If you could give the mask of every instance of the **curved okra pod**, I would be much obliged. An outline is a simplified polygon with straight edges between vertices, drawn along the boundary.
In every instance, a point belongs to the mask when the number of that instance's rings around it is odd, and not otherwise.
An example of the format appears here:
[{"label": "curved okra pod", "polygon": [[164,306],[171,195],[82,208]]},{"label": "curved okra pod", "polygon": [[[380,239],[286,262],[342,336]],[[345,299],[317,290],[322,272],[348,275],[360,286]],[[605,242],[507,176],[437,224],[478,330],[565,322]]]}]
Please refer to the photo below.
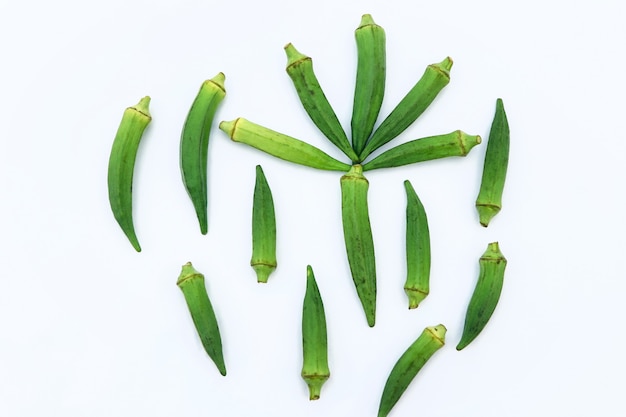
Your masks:
[{"label": "curved okra pod", "polygon": [[444,345],[445,339],[446,329],[444,325],[440,324],[439,325],[425,328],[424,330],[414,343],[405,351],[394,366],[386,382],[383,392],[379,407],[378,417],[386,417],[397,402],[408,386],[432,355]]},{"label": "curved okra pod", "polygon": [[481,143],[481,137],[477,136],[469,135],[459,130],[448,134],[429,137],[413,140],[397,146],[385,152],[363,165],[363,170],[366,171],[375,169],[395,167],[420,162],[453,156],[466,156],[474,146]]},{"label": "curved okra pod", "polygon": [[356,162],[358,157],[352,148],[342,127],[335,113],[327,99],[316,77],[314,72],[311,58],[301,53],[290,43],[284,47],[288,60],[286,70],[292,81],[302,104],[308,115],[321,132],[336,146],[353,161]]},{"label": "curved okra pod", "polygon": [[415,85],[392,111],[375,131],[360,154],[360,160],[364,160],[369,154],[396,137],[415,121],[426,109],[432,102],[441,90],[449,83],[450,77],[450,72],[453,62],[449,57],[437,64],[432,64],[428,66],[420,80]]},{"label": "curved okra pod", "polygon": [[504,274],[507,262],[499,248],[498,242],[494,242],[489,244],[487,249],[481,257],[479,261],[480,270],[477,283],[467,309],[464,328],[462,336],[456,348],[460,351],[472,342],[480,333],[484,328],[492,315],[497,305],[502,290]]},{"label": "curved okra pod", "polygon": [[429,293],[429,283],[431,260],[430,238],[427,217],[423,206],[410,182],[407,179],[404,183],[407,196],[406,219],[406,247],[407,269],[407,276],[404,288],[409,300],[409,309],[416,309]]},{"label": "curved okra pod", "polygon": [[365,313],[368,325],[372,328],[375,324],[376,302],[376,272],[373,240],[369,217],[367,197],[369,185],[368,180],[363,176],[361,165],[356,164],[340,179],[342,198],[342,219],[346,249],[352,277],[359,297]]},{"label": "curved okra pod", "polygon": [[326,321],[323,303],[311,266],[307,266],[307,280],[306,291],[303,304],[302,327],[303,357],[303,365],[301,375],[309,387],[310,400],[316,400],[320,398],[320,391],[323,384],[327,381],[330,376],[328,364],[327,334]]},{"label": "curved okra pod", "polygon": [[497,98],[495,115],[492,124],[487,145],[480,191],[476,201],[476,207],[478,212],[481,225],[487,227],[491,219],[501,210],[502,204],[502,196],[508,164],[510,135],[508,123],[502,100]]},{"label": "curved okra pod", "polygon": [[275,270],[277,265],[276,256],[276,224],[274,206],[271,190],[260,165],[256,165],[256,182],[254,190],[252,225],[252,252],[251,265],[257,275],[257,281],[260,283],[266,283],[270,274]]},{"label": "curved okra pod", "polygon": [[386,75],[386,37],[384,29],[375,23],[371,15],[366,14],[362,16],[360,25],[355,32],[357,46],[358,60],[351,126],[352,136],[352,146],[357,155],[361,152],[372,132],[381,107],[384,95]]},{"label": "curved okra pod", "polygon": [[184,295],[189,310],[195,327],[205,350],[217,367],[222,376],[226,376],[226,369],[223,356],[221,338],[216,318],[210,301],[208,297],[205,285],[204,276],[194,268],[189,261],[183,267],[177,282]]},{"label": "curved okra pod", "polygon": [[193,103],[185,121],[181,136],[180,147],[180,164],[183,183],[191,199],[197,215],[202,235],[206,234],[208,229],[207,208],[208,199],[207,180],[207,157],[210,131],[214,115],[219,105],[225,97],[224,74],[220,72],[214,78],[204,81]]},{"label": "curved okra pod", "polygon": [[136,251],[140,252],[141,248],[135,233],[132,215],[132,189],[134,166],[140,141],[145,129],[151,121],[149,110],[150,97],[146,96],[140,100],[138,104],[125,110],[113,143],[108,166],[108,188],[110,205],[116,220]]},{"label": "curved okra pod", "polygon": [[286,135],[277,132],[253,123],[243,118],[239,118],[233,121],[222,121],[219,126],[221,130],[228,134],[233,141],[244,143],[276,157],[291,162],[323,170],[340,171],[345,172],[349,170],[351,166],[333,158],[319,149],[307,143]]}]

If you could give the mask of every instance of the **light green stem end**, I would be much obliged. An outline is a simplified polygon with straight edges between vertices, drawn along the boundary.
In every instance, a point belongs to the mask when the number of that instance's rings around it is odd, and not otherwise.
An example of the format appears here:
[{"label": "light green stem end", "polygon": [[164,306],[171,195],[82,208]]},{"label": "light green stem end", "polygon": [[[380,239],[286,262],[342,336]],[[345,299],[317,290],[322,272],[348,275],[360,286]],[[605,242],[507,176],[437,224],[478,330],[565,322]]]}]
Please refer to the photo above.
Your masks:
[{"label": "light green stem end", "polygon": [[320,397],[322,385],[329,379],[329,375],[303,375],[303,379],[304,379],[309,389],[309,396],[310,400],[318,400]]},{"label": "light green stem end", "polygon": [[177,285],[180,287],[187,281],[195,278],[199,278],[204,279],[204,276],[192,266],[191,262],[188,262],[182,266],[182,269],[177,281]]},{"label": "light green stem end", "polygon": [[236,123],[238,119],[234,119],[236,120],[228,121],[224,121],[220,122],[219,127],[219,129],[226,133],[232,140],[233,136],[233,135]]},{"label": "light green stem end", "polygon": [[479,215],[479,221],[482,226],[487,227],[490,221],[498,214],[502,207],[492,204],[482,204],[478,203],[476,206],[477,211]]},{"label": "light green stem end", "polygon": [[254,264],[256,265],[252,265],[252,267],[256,273],[257,275],[257,282],[260,283],[267,283],[268,279],[272,272],[276,269],[276,265],[260,264]]},{"label": "light green stem end", "polygon": [[289,67],[300,61],[311,58],[301,53],[294,47],[292,43],[288,43],[284,48],[285,51],[288,59],[287,67]]},{"label": "light green stem end", "polygon": [[428,296],[428,293],[418,289],[410,288],[405,288],[404,290],[408,297],[409,301],[409,309],[413,309],[417,308],[422,301]]},{"label": "light green stem end", "polygon": [[139,103],[134,106],[130,107],[136,110],[150,118],[151,118],[151,116],[149,110],[149,106],[151,99],[149,96],[144,96],[139,102]]},{"label": "light green stem end", "polygon": [[204,84],[209,84],[209,83],[217,85],[222,91],[225,91],[225,77],[224,73],[220,72],[216,75],[216,76],[212,78],[205,81]]},{"label": "light green stem end", "polygon": [[362,17],[359,27],[357,29],[370,25],[376,25],[371,15],[369,14],[364,14]]}]

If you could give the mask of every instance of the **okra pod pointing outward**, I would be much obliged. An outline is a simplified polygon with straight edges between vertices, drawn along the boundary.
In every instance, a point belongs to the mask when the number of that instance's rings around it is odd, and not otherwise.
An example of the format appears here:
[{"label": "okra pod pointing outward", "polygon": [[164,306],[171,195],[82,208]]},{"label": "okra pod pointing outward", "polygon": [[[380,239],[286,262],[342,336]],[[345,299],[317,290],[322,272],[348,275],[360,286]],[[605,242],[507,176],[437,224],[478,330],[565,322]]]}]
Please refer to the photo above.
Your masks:
[{"label": "okra pod pointing outward", "polygon": [[378,413],[378,417],[386,417],[397,402],[408,386],[432,355],[444,345],[445,339],[446,329],[444,325],[440,324],[433,327],[427,327],[412,345],[407,349],[394,366],[386,382],[381,399]]},{"label": "okra pod pointing outward", "polygon": [[481,137],[470,135],[458,130],[448,134],[429,137],[413,140],[397,146],[385,152],[363,165],[363,170],[366,171],[375,169],[395,167],[425,161],[454,156],[466,156],[474,146],[481,143]]},{"label": "okra pod pointing outward", "polygon": [[108,166],[108,188],[110,205],[116,220],[136,251],[140,253],[141,249],[134,228],[132,213],[132,191],[134,167],[139,144],[145,129],[151,121],[149,110],[150,97],[146,96],[140,100],[138,104],[125,110],[113,143]]},{"label": "okra pod pointing outward", "polygon": [[508,123],[502,100],[497,98],[495,115],[492,124],[487,145],[485,157],[480,191],[476,201],[476,207],[479,214],[479,218],[481,225],[487,227],[491,219],[501,210],[502,204],[502,196],[508,164],[510,135]]},{"label": "okra pod pointing outward", "polygon": [[303,355],[303,365],[301,374],[309,388],[310,400],[319,400],[321,387],[328,379],[330,375],[328,364],[327,333],[325,313],[322,300],[311,266],[307,266],[307,280],[306,291],[303,304],[302,327]]},{"label": "okra pod pointing outward", "polygon": [[406,219],[406,244],[407,276],[404,288],[409,300],[409,309],[417,308],[421,302],[429,295],[429,283],[431,260],[430,238],[427,217],[423,206],[410,182],[407,179],[404,183],[407,196]]},{"label": "okra pod pointing outward", "polygon": [[184,295],[189,310],[195,327],[205,350],[217,367],[222,376],[226,376],[226,369],[223,356],[221,338],[215,314],[206,291],[204,276],[194,268],[189,261],[183,267],[177,282]]},{"label": "okra pod pointing outward", "polygon": [[354,162],[357,162],[358,157],[352,148],[342,127],[335,113],[327,99],[317,79],[313,70],[312,59],[296,50],[297,49],[290,43],[284,47],[288,60],[286,71],[292,80],[302,104],[311,119],[321,132],[336,146]]},{"label": "okra pod pointing outward", "polygon": [[357,46],[358,60],[351,126],[352,136],[352,146],[357,155],[361,152],[372,132],[380,110],[384,96],[386,73],[386,37],[384,29],[375,23],[371,15],[365,14],[355,32]]},{"label": "okra pod pointing outward", "polygon": [[225,96],[224,82],[225,78],[224,74],[220,72],[214,78],[204,81],[193,103],[185,121],[181,136],[180,147],[180,164],[183,183],[191,199],[197,215],[202,235],[206,234],[208,229],[207,208],[208,199],[207,178],[207,164],[209,137],[214,115],[219,105]]},{"label": "okra pod pointing outward", "polygon": [[456,348],[459,352],[468,345],[479,335],[486,325],[493,313],[499,300],[503,284],[503,279],[507,261],[500,250],[498,242],[494,242],[489,244],[487,249],[481,257],[479,261],[480,270],[477,283],[467,309],[464,328],[462,336]]},{"label": "okra pod pointing outward", "polygon": [[432,64],[427,67],[423,76],[392,111],[375,131],[360,154],[360,160],[364,160],[369,154],[398,136],[420,116],[432,102],[441,90],[449,83],[450,77],[450,72],[453,62],[449,57],[437,64]]},{"label": "okra pod pointing outward", "polygon": [[251,265],[257,275],[257,281],[260,283],[267,283],[269,275],[275,270],[277,265],[276,256],[276,224],[274,206],[271,190],[260,165],[256,165],[256,182],[254,190],[252,225],[252,252]]},{"label": "okra pod pointing outward", "polygon": [[361,165],[356,164],[340,179],[342,198],[342,219],[347,255],[353,280],[367,319],[367,323],[371,327],[375,326],[376,299],[376,272],[373,240],[369,217],[367,197],[369,182],[363,175]]},{"label": "okra pod pointing outward", "polygon": [[286,135],[277,132],[253,123],[243,118],[239,118],[233,121],[222,121],[219,126],[221,130],[228,134],[233,141],[244,143],[276,157],[291,162],[323,170],[340,171],[345,172],[349,170],[350,166],[331,157],[319,149],[307,143]]}]

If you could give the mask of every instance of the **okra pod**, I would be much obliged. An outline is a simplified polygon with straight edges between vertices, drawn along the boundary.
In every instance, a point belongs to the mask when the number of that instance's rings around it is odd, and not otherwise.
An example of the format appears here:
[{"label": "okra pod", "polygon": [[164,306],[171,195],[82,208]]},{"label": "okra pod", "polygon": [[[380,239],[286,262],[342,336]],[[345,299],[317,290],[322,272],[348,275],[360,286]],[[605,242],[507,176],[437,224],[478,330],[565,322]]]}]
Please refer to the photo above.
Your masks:
[{"label": "okra pod", "polygon": [[369,154],[390,141],[396,137],[415,121],[428,107],[443,88],[449,83],[450,77],[450,72],[453,62],[449,57],[439,63],[429,65],[421,78],[393,110],[375,131],[360,154],[360,160],[365,160]]},{"label": "okra pod", "polygon": [[356,164],[352,167],[348,173],[343,176],[340,181],[342,198],[342,219],[346,249],[352,277],[360,300],[364,310],[368,325],[372,328],[375,324],[376,302],[376,272],[373,240],[369,217],[367,197],[369,182],[363,175],[361,165]]},{"label": "okra pod", "polygon": [[429,283],[431,260],[430,238],[427,218],[425,210],[417,194],[409,181],[407,179],[404,183],[407,196],[406,219],[406,244],[407,276],[404,288],[409,300],[409,309],[415,309],[429,295]]},{"label": "okra pod", "polygon": [[322,300],[311,266],[307,266],[307,282],[305,295],[303,304],[302,327],[303,357],[303,365],[301,374],[309,388],[310,400],[316,400],[320,398],[320,391],[323,384],[327,381],[330,376],[330,371],[328,365],[327,332],[324,308]]},{"label": "okra pod", "polygon": [[467,309],[462,337],[457,346],[456,349],[460,351],[468,345],[479,335],[486,325],[493,313],[499,300],[503,284],[503,279],[507,261],[500,250],[498,242],[489,243],[487,249],[481,257],[479,261],[479,265],[480,269],[477,283]]},{"label": "okra pod", "polygon": [[276,253],[276,224],[274,206],[271,190],[265,176],[261,166],[257,164],[256,169],[256,181],[254,190],[252,224],[252,252],[251,265],[257,275],[257,281],[260,283],[267,283],[269,275],[277,268]]},{"label": "okra pod", "polygon": [[302,104],[305,110],[319,130],[336,146],[354,162],[356,162],[358,157],[352,148],[344,131],[332,107],[328,101],[314,72],[311,58],[301,53],[290,43],[284,47],[288,60],[286,70],[292,81]]},{"label": "okra pod", "polygon": [[213,361],[222,375],[226,376],[226,369],[223,356],[221,336],[219,330],[217,320],[206,290],[204,276],[194,268],[189,261],[182,268],[177,284],[182,291],[184,295],[192,320],[206,352]]},{"label": "okra pod", "polygon": [[360,154],[372,132],[381,107],[384,95],[386,75],[386,37],[384,29],[375,23],[370,14],[365,14],[355,32],[358,58],[352,118],[351,119],[352,146],[356,154]]},{"label": "okra pod", "polygon": [[378,417],[386,417],[417,374],[436,351],[440,349],[445,343],[445,335],[447,330],[444,325],[440,324],[439,325],[425,328],[424,330],[414,343],[405,351],[394,366],[386,382],[379,406]]},{"label": "okra pod", "polygon": [[385,152],[363,165],[363,170],[366,171],[375,169],[395,167],[425,161],[454,156],[466,156],[472,148],[481,142],[481,137],[477,136],[469,135],[459,130],[448,134],[429,137],[413,140],[399,145]]},{"label": "okra pod", "polygon": [[150,97],[146,96],[140,100],[138,104],[125,110],[114,140],[109,160],[108,171],[108,189],[110,206],[117,222],[137,252],[142,251],[134,229],[132,213],[132,191],[134,167],[138,148],[144,131],[152,119],[149,110]]},{"label": "okra pod", "polygon": [[269,154],[284,160],[298,164],[324,170],[347,172],[351,166],[333,158],[319,149],[307,143],[253,123],[243,118],[239,118],[232,121],[222,121],[219,126],[233,141],[247,144]]},{"label": "okra pod", "polygon": [[491,219],[501,210],[502,204],[502,197],[508,164],[510,135],[508,123],[502,100],[497,98],[495,115],[491,127],[485,155],[481,185],[479,193],[476,202],[476,207],[478,212],[481,225],[487,227]]},{"label": "okra pod", "polygon": [[207,208],[208,202],[207,167],[208,148],[210,132],[215,112],[225,96],[224,82],[225,78],[224,74],[220,72],[214,78],[204,81],[193,103],[185,121],[181,136],[180,147],[180,164],[183,183],[192,202],[200,225],[201,233],[206,234],[208,230]]}]

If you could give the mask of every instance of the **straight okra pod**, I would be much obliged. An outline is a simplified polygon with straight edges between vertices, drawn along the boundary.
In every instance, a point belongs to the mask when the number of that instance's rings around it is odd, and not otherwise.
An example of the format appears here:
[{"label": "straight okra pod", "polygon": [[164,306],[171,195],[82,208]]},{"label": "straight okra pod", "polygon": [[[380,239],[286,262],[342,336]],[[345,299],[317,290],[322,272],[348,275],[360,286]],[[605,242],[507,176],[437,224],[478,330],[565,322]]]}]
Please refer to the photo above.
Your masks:
[{"label": "straight okra pod", "polygon": [[430,238],[427,218],[425,210],[419,198],[410,182],[407,179],[404,183],[407,196],[406,219],[406,246],[407,276],[404,288],[409,300],[409,309],[417,308],[421,302],[429,295],[429,283],[431,260]]},{"label": "straight okra pod", "polygon": [[252,252],[251,265],[257,275],[257,281],[260,283],[267,283],[269,275],[277,268],[276,253],[276,225],[274,205],[272,193],[261,166],[257,164],[256,169],[256,181],[254,190],[252,224]]}]

